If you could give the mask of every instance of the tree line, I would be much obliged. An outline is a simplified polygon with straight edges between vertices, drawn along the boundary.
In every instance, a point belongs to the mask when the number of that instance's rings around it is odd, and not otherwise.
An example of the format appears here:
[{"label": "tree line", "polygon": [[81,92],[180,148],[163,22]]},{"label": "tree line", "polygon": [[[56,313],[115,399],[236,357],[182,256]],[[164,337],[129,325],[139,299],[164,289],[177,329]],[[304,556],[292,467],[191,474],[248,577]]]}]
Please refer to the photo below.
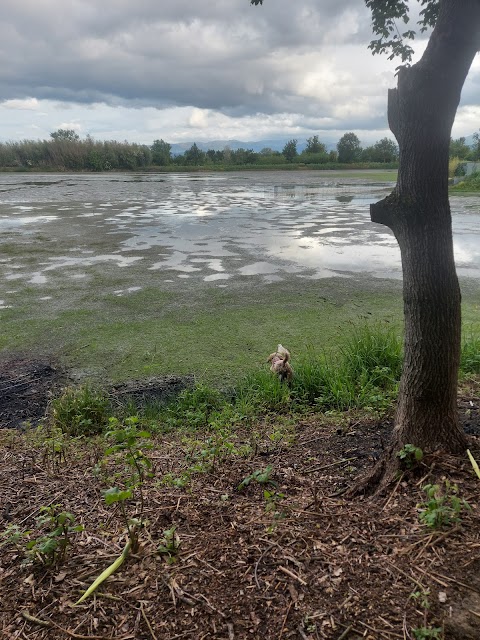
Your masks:
[{"label": "tree line", "polygon": [[187,167],[237,167],[254,166],[263,167],[289,164],[326,165],[361,163],[395,163],[398,158],[398,151],[394,142],[386,138],[363,150],[358,139],[354,133],[345,134],[339,142],[336,150],[328,150],[326,144],[322,143],[317,135],[308,139],[305,149],[300,153],[297,149],[297,140],[289,140],[281,152],[267,147],[258,152],[251,149],[232,149],[227,146],[221,150],[209,149],[205,152],[195,143],[183,153],[174,155],[170,144],[162,140],[155,140],[151,145],[114,141],[98,141],[89,136],[83,139],[72,129],[60,129],[50,134],[49,140],[29,140],[0,142],[0,169],[23,170],[111,171],[118,170],[140,170],[152,167],[169,167],[173,169]]},{"label": "tree line", "polygon": [[[328,150],[326,144],[321,142],[318,135],[308,138],[304,150],[299,152],[297,139],[288,140],[281,152],[267,147],[258,152],[251,149],[232,149],[227,146],[221,150],[210,149],[205,152],[195,143],[182,154],[172,155],[171,145],[163,140],[156,140],[150,145],[113,141],[98,141],[89,136],[82,140],[74,130],[60,129],[50,134],[49,140],[25,140],[0,143],[0,168],[16,170],[44,170],[93,171],[140,170],[152,167],[168,167],[172,169],[186,167],[243,167],[247,166],[274,167],[286,164],[331,167],[341,164],[379,163],[394,167],[398,161],[398,147],[392,139],[384,138],[370,146],[362,147],[359,139],[354,132],[345,133],[336,145],[336,149]],[[474,134],[474,145],[468,146],[464,137],[451,141],[450,156],[463,161],[480,159],[480,134]]]}]

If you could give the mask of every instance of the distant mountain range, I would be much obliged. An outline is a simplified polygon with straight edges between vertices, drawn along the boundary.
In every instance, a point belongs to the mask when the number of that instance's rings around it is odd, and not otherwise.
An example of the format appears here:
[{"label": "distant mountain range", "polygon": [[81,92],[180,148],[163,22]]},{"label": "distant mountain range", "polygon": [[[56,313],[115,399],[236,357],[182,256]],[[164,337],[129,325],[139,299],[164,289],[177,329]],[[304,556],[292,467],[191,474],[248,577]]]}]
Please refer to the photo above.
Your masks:
[{"label": "distant mountain range", "polygon": [[[256,141],[224,140],[217,140],[202,142],[197,141],[196,143],[199,149],[206,151],[210,149],[216,150],[222,150],[228,147],[233,151],[237,150],[241,148],[246,149],[250,149],[256,152],[260,152],[263,148],[269,148],[275,151],[281,152],[288,141],[292,139],[293,137],[270,140],[269,139]],[[171,151],[173,155],[183,154],[187,150],[193,145],[193,141],[182,143],[171,143]],[[306,147],[306,139],[298,139],[297,146],[297,150],[300,154]],[[320,139],[326,145],[328,150],[336,149],[336,142],[330,142]]]},{"label": "distant mountain range", "polygon": [[[259,152],[265,148],[269,148],[275,151],[282,151],[286,143],[295,136],[287,138],[269,139],[254,141],[243,141],[234,139],[228,140],[196,141],[197,147],[203,151],[211,149],[220,151],[228,147],[233,151],[240,149],[250,149],[255,152]],[[182,154],[194,144],[194,141],[181,143],[170,143],[172,156]],[[338,140],[329,140],[325,137],[320,137],[320,141],[326,145],[328,151],[335,150]],[[300,154],[306,147],[306,139],[297,138],[297,150]],[[466,144],[470,146],[474,144],[473,134],[466,137]]]}]

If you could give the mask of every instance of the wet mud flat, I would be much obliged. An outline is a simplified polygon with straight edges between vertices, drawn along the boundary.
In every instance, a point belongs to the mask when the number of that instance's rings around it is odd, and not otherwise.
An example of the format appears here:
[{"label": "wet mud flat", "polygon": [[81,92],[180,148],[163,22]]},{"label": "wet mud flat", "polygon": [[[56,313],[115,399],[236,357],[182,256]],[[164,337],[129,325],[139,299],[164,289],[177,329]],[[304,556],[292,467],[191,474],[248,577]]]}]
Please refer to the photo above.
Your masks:
[{"label": "wet mud flat", "polygon": [[[367,174],[363,179],[303,172],[293,175],[280,172],[251,174],[104,175],[36,176],[0,175],[0,268],[2,279],[0,309],[17,306],[27,288],[32,302],[42,306],[56,305],[69,288],[73,292],[89,291],[92,298],[104,294],[127,296],[150,285],[166,291],[204,286],[230,288],[282,281],[288,277],[308,280],[365,274],[373,278],[401,278],[401,266],[397,244],[390,230],[369,220],[369,205],[385,196],[395,183],[376,181]],[[452,198],[457,264],[460,276],[480,278],[480,219],[477,196]]]},{"label": "wet mud flat", "polygon": [[[374,173],[366,172],[364,177],[352,177],[332,172],[253,172],[246,174],[217,174],[0,175],[0,349],[59,356],[81,371],[127,379],[138,372],[147,375],[218,371],[232,360],[232,371],[239,357],[245,366],[248,352],[258,359],[271,352],[271,343],[288,339],[297,353],[309,343],[323,345],[345,323],[362,316],[400,319],[401,264],[397,244],[389,230],[369,220],[369,204],[383,198],[395,183],[376,179]],[[477,196],[452,198],[457,266],[463,285],[467,321],[475,318],[480,278],[480,219]]]}]

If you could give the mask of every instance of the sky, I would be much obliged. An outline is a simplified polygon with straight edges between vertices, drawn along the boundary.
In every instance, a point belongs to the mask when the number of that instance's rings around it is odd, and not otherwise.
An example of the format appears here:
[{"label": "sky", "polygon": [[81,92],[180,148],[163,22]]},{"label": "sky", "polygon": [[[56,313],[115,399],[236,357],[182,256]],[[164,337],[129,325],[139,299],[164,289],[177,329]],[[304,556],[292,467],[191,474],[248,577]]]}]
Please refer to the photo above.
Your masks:
[{"label": "sky", "polygon": [[[286,138],[302,140],[317,134],[323,142],[334,143],[347,131],[354,131],[365,145],[390,135],[386,118],[387,89],[396,86],[395,69],[401,62],[372,54],[367,45],[372,38],[370,14],[362,0],[265,0],[263,6],[253,7],[248,0],[0,0],[0,140],[46,139],[58,128],[68,128],[100,140],[121,140],[149,144],[158,138],[173,143],[235,139],[245,141]],[[465,85],[453,132],[454,137],[467,136],[480,129],[480,60],[477,55]],[[417,60],[427,43],[420,38],[414,45]],[[409,3],[418,14],[418,4],[413,0]]]}]

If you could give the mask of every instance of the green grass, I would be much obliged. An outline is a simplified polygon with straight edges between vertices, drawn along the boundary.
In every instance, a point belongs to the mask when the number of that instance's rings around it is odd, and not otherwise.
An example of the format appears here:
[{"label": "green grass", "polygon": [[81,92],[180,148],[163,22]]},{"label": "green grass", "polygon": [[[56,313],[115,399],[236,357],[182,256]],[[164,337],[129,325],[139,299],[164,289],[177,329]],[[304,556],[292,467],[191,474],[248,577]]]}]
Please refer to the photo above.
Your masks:
[{"label": "green grass", "polygon": [[462,181],[451,187],[451,190],[455,192],[457,191],[460,192],[464,191],[467,192],[476,192],[480,190],[480,172],[475,172],[470,175],[465,177]]},{"label": "green grass", "polygon": [[461,374],[465,375],[472,374],[480,374],[480,333],[476,332],[472,329],[465,329],[462,342],[462,349],[460,367]]},{"label": "green grass", "polygon": [[108,424],[111,408],[108,397],[101,389],[92,387],[89,383],[78,387],[68,387],[59,397],[52,399],[50,415],[52,427],[74,437],[81,436],[89,436],[102,433]]},{"label": "green grass", "polygon": [[250,289],[226,290],[203,288],[197,295],[163,294],[152,288],[122,297],[103,297],[101,301],[89,302],[88,296],[77,300],[75,309],[24,304],[2,311],[2,331],[0,335],[0,348],[53,356],[69,369],[88,372],[91,377],[116,381],[166,374],[194,374],[199,381],[210,382],[235,380],[263,363],[279,342],[285,344],[294,355],[302,353],[311,345],[319,351],[338,337],[349,323],[369,314],[380,319],[391,318],[400,324],[401,308],[399,285],[379,281],[374,283],[332,279],[320,282],[300,281]]},{"label": "green grass", "polygon": [[[294,375],[291,384],[281,383],[278,377],[270,372],[267,365],[251,367],[247,374],[238,378],[235,384],[228,387],[200,382],[163,404],[138,406],[132,401],[116,411],[121,417],[138,416],[150,429],[164,431],[174,428],[191,429],[229,429],[234,425],[256,420],[270,413],[290,415],[313,411],[340,411],[359,409],[378,414],[391,409],[397,394],[402,362],[402,347],[400,335],[390,322],[361,321],[349,325],[338,341],[319,353],[310,348],[293,359]],[[111,410],[108,399],[103,392],[88,385],[70,388],[52,402],[51,418],[53,427],[74,436],[101,433],[106,427]],[[464,341],[462,349],[462,375],[480,373],[480,333],[472,333]]]}]

